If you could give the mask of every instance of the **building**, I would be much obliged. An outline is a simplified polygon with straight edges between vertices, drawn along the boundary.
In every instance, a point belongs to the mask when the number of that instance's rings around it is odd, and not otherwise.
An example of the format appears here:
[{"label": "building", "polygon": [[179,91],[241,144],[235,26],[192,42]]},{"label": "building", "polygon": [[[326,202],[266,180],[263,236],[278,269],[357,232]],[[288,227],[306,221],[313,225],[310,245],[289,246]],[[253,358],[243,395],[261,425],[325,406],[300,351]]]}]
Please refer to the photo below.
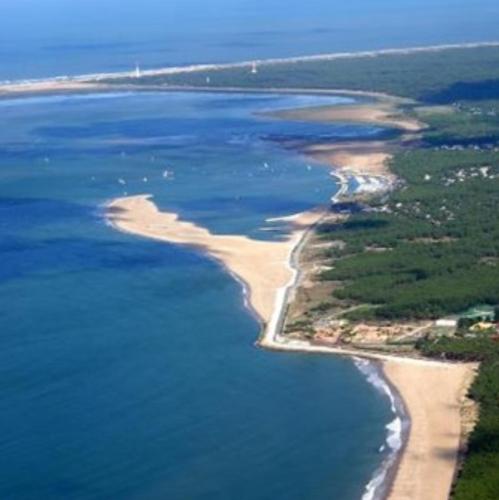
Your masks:
[{"label": "building", "polygon": [[475,306],[460,314],[460,319],[465,319],[476,322],[494,322],[495,318],[495,311],[492,306],[484,305]]}]

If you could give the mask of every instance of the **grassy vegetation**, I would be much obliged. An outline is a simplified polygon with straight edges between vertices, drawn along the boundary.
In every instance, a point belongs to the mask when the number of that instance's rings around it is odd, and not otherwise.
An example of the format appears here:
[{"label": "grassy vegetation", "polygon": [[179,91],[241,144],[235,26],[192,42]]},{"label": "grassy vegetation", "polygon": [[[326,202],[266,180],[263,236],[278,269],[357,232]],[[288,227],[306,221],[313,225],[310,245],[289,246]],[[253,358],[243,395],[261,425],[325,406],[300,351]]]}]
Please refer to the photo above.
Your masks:
[{"label": "grassy vegetation", "polygon": [[482,361],[480,371],[471,388],[470,394],[472,398],[480,404],[480,418],[470,437],[468,455],[461,471],[452,496],[454,500],[496,500],[499,496],[499,343],[486,336],[470,339],[457,339],[443,338],[436,341],[423,341],[419,347],[426,356],[439,357],[444,356],[448,359]]},{"label": "grassy vegetation", "polygon": [[499,47],[482,47],[481,48],[457,49],[433,52],[414,53],[409,55],[386,55],[370,57],[264,65],[260,65],[257,74],[251,74],[250,67],[203,71],[173,75],[143,77],[141,79],[123,78],[120,83],[132,83],[136,85],[178,85],[220,87],[233,87],[343,89],[383,92],[433,103],[448,103],[465,99],[499,99]]}]

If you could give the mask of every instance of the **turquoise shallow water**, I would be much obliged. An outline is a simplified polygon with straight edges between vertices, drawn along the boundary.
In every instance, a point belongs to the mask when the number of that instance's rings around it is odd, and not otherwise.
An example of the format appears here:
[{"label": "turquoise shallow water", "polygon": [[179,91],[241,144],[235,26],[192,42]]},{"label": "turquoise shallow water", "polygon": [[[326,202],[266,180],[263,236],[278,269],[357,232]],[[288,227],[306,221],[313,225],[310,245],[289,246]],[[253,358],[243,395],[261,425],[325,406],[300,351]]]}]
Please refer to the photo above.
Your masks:
[{"label": "turquoise shallow water", "polygon": [[253,111],[334,102],[333,98],[198,94],[115,94],[92,96],[46,97],[0,101],[0,111],[7,126],[0,135],[0,412],[1,498],[16,499],[277,499],[357,499],[384,457],[378,450],[386,438],[385,426],[392,417],[387,398],[373,388],[350,360],[327,357],[270,353],[254,348],[259,326],[244,307],[240,286],[214,262],[190,249],[149,241],[116,232],[104,222],[102,203],[121,194],[153,193],[158,204],[217,232],[231,232],[261,238],[280,238],[280,232],[261,231],[266,218],[297,212],[328,200],[336,187],[327,169],[283,150],[268,138],[277,136],[337,138],[377,134],[376,128],[283,122],[253,115]]}]

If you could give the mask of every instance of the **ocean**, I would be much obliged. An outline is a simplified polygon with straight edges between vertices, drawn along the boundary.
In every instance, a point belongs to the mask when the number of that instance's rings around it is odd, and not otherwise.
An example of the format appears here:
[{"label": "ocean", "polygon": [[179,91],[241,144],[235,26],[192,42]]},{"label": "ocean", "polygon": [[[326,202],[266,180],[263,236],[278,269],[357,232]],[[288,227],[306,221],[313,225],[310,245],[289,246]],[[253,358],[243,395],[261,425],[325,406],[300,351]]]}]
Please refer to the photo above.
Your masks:
[{"label": "ocean", "polygon": [[256,238],[281,238],[282,234],[262,230],[267,218],[298,212],[327,201],[337,187],[327,167],[317,166],[268,139],[274,135],[328,138],[372,136],[380,132],[372,127],[285,122],[254,113],[262,111],[348,101],[341,98],[259,95],[125,93],[114,94],[36,97],[0,101],[0,111],[8,127],[2,131],[0,145],[0,282],[1,458],[0,497],[12,499],[62,498],[240,499],[358,499],[388,452],[379,452],[387,437],[386,425],[394,418],[387,396],[372,386],[351,360],[329,357],[270,353],[254,347],[260,327],[244,305],[241,287],[216,263],[194,250],[155,242],[119,233],[106,223],[103,206],[111,197],[151,192],[161,208],[171,210],[216,232],[246,234]]},{"label": "ocean", "polygon": [[[283,232],[264,231],[266,219],[296,213],[328,201],[337,188],[327,168],[282,148],[274,138],[327,139],[374,137],[382,132],[374,127],[340,124],[330,125],[282,121],[262,115],[261,111],[346,102],[342,98],[275,95],[125,92],[87,95],[36,96],[0,100],[0,379],[0,454],[1,460],[0,499],[21,499],[314,500],[371,498],[381,467],[390,457],[390,446],[399,446],[392,402],[375,366],[336,357],[267,352],[254,346],[260,327],[245,306],[241,286],[218,264],[197,250],[150,241],[118,232],[106,223],[104,203],[117,196],[151,193],[159,206],[218,233],[244,234],[259,239],[282,238]],[[489,40],[495,38],[499,8],[496,1],[480,0],[472,5],[456,0],[444,2],[354,0],[347,5],[333,1],[295,2],[226,0],[173,2],[119,0],[3,0],[0,9],[0,81],[111,71],[205,62],[220,62],[343,51]]]}]

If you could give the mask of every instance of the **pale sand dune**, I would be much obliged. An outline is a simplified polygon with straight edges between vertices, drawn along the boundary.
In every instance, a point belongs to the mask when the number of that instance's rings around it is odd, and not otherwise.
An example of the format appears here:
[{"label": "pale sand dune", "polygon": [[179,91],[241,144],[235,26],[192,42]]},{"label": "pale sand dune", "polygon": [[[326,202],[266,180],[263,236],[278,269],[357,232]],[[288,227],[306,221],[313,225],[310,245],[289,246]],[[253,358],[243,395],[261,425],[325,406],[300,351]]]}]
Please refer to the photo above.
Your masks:
[{"label": "pale sand dune", "polygon": [[456,468],[461,436],[461,404],[476,372],[476,365],[466,364],[410,364],[393,361],[388,361],[383,364],[386,375],[402,396],[411,418],[411,428],[408,441],[397,470],[392,490],[388,496],[388,500],[444,500],[448,498]]},{"label": "pale sand dune", "polygon": [[294,278],[295,272],[290,265],[290,255],[303,236],[306,230],[321,218],[323,211],[319,210],[302,214],[293,220],[294,229],[286,241],[261,241],[238,235],[224,235],[212,234],[206,229],[189,222],[179,220],[177,214],[159,211],[148,195],[118,198],[110,203],[108,215],[110,221],[121,230],[149,238],[202,248],[210,255],[220,261],[237,277],[248,285],[251,306],[265,325],[269,322],[275,310],[280,290],[285,289]]}]

